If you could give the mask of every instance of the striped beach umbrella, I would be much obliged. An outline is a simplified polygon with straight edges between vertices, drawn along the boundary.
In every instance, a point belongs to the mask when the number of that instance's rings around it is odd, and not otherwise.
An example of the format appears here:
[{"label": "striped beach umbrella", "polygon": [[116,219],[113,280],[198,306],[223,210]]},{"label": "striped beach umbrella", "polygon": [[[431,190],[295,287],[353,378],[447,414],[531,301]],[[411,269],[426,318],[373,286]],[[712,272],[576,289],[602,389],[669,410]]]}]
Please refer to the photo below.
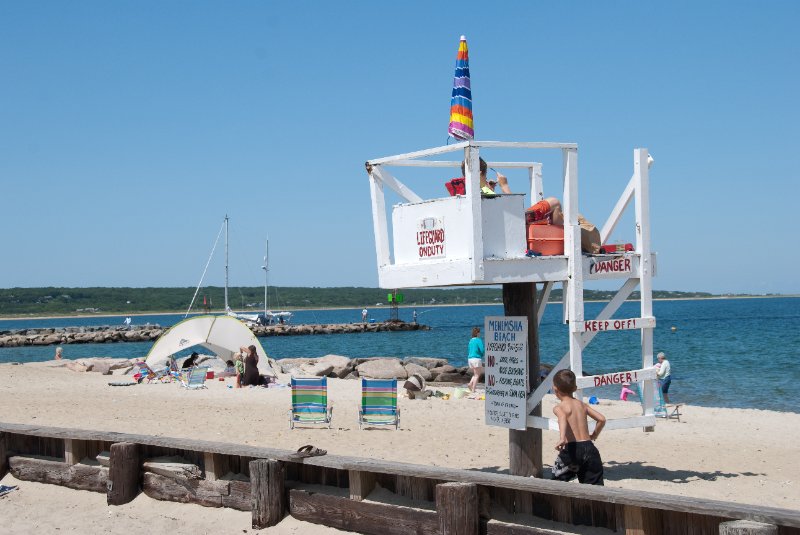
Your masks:
[{"label": "striped beach umbrella", "polygon": [[474,138],[474,130],[472,106],[472,99],[470,81],[468,48],[465,36],[461,36],[457,56],[451,101],[450,114],[450,121],[448,129],[449,135],[457,139],[466,140]]}]

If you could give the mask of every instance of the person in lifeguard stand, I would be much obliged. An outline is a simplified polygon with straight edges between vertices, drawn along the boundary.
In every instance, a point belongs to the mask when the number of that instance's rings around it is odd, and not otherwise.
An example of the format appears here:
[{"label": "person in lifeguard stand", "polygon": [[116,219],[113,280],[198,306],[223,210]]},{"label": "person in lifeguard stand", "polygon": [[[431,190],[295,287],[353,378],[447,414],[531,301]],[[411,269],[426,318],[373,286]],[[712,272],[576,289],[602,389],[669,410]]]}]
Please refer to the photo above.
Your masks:
[{"label": "person in lifeguard stand", "polygon": [[[480,187],[482,195],[493,196],[498,194],[493,190],[499,183],[502,193],[511,193],[511,191],[506,177],[500,173],[496,171],[496,179],[487,180],[487,176],[488,166],[486,161],[482,158],[479,159],[480,177]],[[462,175],[462,180],[465,176],[465,162],[462,161],[461,167]]]}]

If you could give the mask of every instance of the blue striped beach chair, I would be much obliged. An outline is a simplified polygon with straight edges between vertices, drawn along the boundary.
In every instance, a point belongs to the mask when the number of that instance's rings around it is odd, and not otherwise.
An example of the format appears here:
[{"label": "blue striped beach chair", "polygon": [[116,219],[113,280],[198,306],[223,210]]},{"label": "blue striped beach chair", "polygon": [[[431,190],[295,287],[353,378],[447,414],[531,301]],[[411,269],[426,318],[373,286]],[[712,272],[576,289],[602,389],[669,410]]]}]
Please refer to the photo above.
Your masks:
[{"label": "blue striped beach chair", "polygon": [[292,406],[289,412],[290,429],[294,428],[295,424],[326,424],[330,429],[332,418],[332,407],[328,407],[327,400],[327,377],[299,378],[291,377]]},{"label": "blue striped beach chair", "polygon": [[359,409],[359,427],[385,425],[394,425],[398,430],[400,422],[400,412],[397,406],[397,379],[387,380],[362,378],[362,403]]},{"label": "blue striped beach chair", "polygon": [[201,368],[195,367],[182,374],[180,379],[182,386],[188,389],[196,389],[207,388],[205,385],[208,367]]}]

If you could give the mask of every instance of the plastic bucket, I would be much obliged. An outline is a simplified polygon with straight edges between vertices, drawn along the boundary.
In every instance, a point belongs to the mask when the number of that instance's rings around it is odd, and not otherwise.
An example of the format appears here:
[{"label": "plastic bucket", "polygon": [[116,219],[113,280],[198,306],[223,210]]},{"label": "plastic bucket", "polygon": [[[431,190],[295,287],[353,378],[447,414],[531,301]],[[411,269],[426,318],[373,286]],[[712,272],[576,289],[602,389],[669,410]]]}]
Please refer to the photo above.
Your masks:
[{"label": "plastic bucket", "polygon": [[207,373],[206,378],[209,379],[214,379],[214,371],[212,370],[208,370]]}]

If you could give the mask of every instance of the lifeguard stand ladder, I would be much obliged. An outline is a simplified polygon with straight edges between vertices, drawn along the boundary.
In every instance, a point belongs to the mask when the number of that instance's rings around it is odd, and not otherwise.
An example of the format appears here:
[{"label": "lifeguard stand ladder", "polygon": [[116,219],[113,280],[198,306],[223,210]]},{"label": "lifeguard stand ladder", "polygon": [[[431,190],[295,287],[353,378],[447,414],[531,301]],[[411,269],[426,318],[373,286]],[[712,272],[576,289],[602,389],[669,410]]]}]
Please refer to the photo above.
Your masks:
[{"label": "lifeguard stand ladder", "polygon": [[[527,427],[558,430],[557,420],[529,415],[552,386],[553,373],[567,367],[577,375],[579,389],[587,388],[599,382],[618,382],[623,379],[641,383],[644,397],[642,415],[606,421],[606,429],[641,427],[650,428],[655,425],[654,406],[653,330],[656,324],[652,309],[652,278],[655,274],[656,262],[650,244],[648,149],[634,149],[634,173],[601,230],[601,243],[607,243],[623,212],[633,198],[635,207],[635,249],[626,253],[586,256],[582,255],[578,210],[578,146],[573,143],[471,141],[372,160],[365,163],[369,174],[379,281],[381,288],[407,288],[498,284],[524,282],[543,283],[543,292],[535,316],[540,323],[554,282],[561,282],[564,290],[564,321],[569,323],[569,350],[537,388],[527,396]],[[561,150],[563,166],[564,255],[527,257],[524,194],[481,196],[479,181],[479,154],[486,149]],[[582,377],[582,351],[600,330],[625,330],[640,329],[642,369],[590,377]],[[387,167],[459,168],[463,159],[466,163],[466,194],[441,198],[423,199],[388,171]],[[623,279],[623,285],[594,320],[584,320],[584,280]],[[488,161],[490,167],[500,169],[521,168],[529,170],[531,203],[543,199],[542,164],[535,162]],[[640,288],[641,300],[640,318],[610,319],[636,287]],[[384,186],[394,191],[404,201],[392,207],[390,240]],[[457,160],[433,161],[430,157],[454,152],[460,154]]]}]

